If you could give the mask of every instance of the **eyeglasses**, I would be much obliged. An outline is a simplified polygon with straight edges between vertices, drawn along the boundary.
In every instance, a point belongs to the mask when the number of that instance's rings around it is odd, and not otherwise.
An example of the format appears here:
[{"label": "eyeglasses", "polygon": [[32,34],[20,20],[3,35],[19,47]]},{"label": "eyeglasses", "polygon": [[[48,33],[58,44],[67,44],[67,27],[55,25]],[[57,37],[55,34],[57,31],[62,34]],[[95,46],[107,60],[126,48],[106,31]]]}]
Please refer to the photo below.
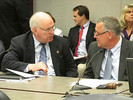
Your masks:
[{"label": "eyeglasses", "polygon": [[96,31],[94,35],[97,36],[107,33],[109,31],[105,31],[96,35]]},{"label": "eyeglasses", "polygon": [[41,28],[37,27],[38,28],[46,32],[52,32],[50,31],[55,30],[56,27],[54,25],[54,27],[46,29]]}]

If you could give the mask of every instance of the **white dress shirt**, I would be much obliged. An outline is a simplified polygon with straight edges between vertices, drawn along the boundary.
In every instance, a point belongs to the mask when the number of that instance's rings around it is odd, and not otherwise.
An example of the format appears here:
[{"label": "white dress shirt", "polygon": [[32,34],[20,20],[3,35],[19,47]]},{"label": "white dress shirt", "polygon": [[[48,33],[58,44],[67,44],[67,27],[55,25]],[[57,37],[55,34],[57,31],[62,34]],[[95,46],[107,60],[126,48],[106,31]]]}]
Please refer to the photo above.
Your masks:
[{"label": "white dress shirt", "polygon": [[[83,56],[87,54],[86,45],[86,37],[89,26],[90,22],[89,20],[87,23],[83,25],[84,27],[81,39],[80,43],[77,49],[77,55],[79,56]],[[82,28],[80,28],[79,33],[81,29]]]},{"label": "white dress shirt", "polygon": [[[46,43],[45,46],[47,58],[47,68],[48,72],[47,73],[48,76],[55,76],[55,73],[52,61],[52,59],[50,50],[49,43]],[[39,62],[40,57],[40,53],[42,46],[41,44],[40,46],[40,42],[35,39],[34,34],[33,36],[35,48],[35,63]],[[38,71],[37,71],[33,74],[38,74]]]},{"label": "white dress shirt", "polygon": [[[120,37],[120,39],[118,43],[111,49],[112,55],[113,56],[111,56],[113,60],[112,63],[112,69],[111,76],[111,80],[118,80],[119,67],[120,55],[121,45],[122,41],[122,37]],[[102,66],[100,72],[100,77],[103,77],[104,76],[105,66],[107,61],[107,57],[108,53],[106,49],[104,56],[103,63],[102,61]]]}]

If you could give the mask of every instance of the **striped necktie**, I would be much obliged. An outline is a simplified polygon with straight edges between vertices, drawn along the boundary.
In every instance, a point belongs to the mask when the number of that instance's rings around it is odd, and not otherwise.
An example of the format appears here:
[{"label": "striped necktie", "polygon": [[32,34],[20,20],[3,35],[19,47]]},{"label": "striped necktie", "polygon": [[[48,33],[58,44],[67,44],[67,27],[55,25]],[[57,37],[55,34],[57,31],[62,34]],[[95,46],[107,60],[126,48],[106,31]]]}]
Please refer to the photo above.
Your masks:
[{"label": "striped necktie", "polygon": [[[39,62],[41,62],[41,61],[45,63],[47,66],[47,56],[45,46],[45,44],[41,44],[42,47],[40,53],[40,57]],[[39,75],[44,75],[44,73],[41,69],[39,72]]]}]

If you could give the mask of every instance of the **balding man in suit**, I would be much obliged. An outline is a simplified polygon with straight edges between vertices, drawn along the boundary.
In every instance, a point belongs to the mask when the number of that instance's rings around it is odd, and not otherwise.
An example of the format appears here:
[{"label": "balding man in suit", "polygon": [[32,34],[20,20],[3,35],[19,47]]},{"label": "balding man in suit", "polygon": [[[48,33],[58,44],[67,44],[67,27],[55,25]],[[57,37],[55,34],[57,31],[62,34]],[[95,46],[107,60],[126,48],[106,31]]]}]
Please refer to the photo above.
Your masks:
[{"label": "balding man in suit", "polygon": [[27,33],[16,37],[12,39],[10,48],[12,49],[4,56],[2,63],[2,71],[6,71],[6,68],[12,69],[24,72],[31,72],[35,74],[43,75],[58,76],[63,76],[76,77],[77,75],[77,67],[72,56],[68,45],[67,40],[62,37],[54,35],[54,28],[55,30],[54,22],[50,15],[44,12],[38,12],[34,14],[33,14],[31,18],[30,19],[30,25],[31,31],[27,32]]}]

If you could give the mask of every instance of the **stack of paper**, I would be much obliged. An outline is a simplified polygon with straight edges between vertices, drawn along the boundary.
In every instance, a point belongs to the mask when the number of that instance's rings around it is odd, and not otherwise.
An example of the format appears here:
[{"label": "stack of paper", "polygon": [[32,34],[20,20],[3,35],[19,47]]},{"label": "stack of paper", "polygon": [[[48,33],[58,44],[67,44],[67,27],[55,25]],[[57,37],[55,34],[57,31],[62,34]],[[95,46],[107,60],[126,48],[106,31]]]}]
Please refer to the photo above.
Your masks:
[{"label": "stack of paper", "polygon": [[[79,81],[80,86],[81,85],[88,86],[94,88],[98,87],[97,86],[109,83],[116,81],[114,80],[108,80],[94,79],[83,79]],[[76,84],[76,82],[74,82],[70,84],[72,85],[72,86]]]},{"label": "stack of paper", "polygon": [[13,73],[17,75],[18,76],[12,75],[0,75],[0,81],[14,82],[23,82],[32,80],[39,77],[44,77],[40,75],[36,75],[27,73],[14,70],[8,69],[6,67],[6,71],[7,69],[8,71]]}]

